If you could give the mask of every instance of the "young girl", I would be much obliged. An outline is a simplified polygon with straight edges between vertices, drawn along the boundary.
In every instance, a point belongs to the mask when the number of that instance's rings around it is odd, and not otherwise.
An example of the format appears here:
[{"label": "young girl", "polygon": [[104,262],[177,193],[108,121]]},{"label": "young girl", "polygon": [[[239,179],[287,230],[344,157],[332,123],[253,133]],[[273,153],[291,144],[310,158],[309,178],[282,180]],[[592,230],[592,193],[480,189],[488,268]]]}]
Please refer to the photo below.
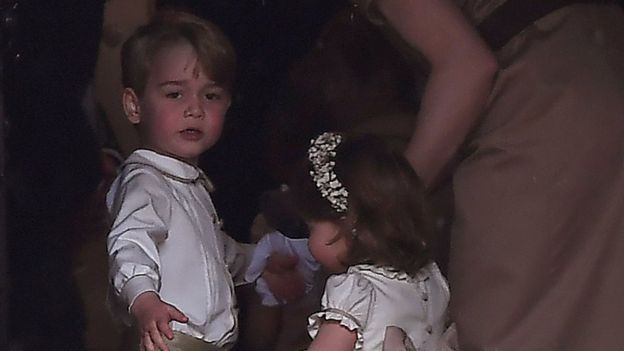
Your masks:
[{"label": "young girl", "polygon": [[444,346],[443,335],[445,330],[449,289],[436,264],[431,260],[432,230],[423,187],[414,171],[400,153],[392,151],[376,138],[368,136],[349,139],[335,133],[325,133],[312,140],[308,153],[307,167],[291,181],[293,194],[298,207],[310,230],[309,247],[313,255],[326,269],[335,274],[328,279],[322,301],[322,310],[309,317],[309,332],[314,340],[308,350],[437,350]]}]

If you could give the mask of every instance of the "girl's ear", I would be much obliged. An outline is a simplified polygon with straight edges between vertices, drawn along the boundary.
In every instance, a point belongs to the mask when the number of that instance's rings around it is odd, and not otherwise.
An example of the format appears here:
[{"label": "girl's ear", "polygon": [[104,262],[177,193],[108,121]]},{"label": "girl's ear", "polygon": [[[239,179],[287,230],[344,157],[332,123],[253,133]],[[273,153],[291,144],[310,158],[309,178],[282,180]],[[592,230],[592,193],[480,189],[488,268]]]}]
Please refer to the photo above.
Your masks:
[{"label": "girl's ear", "polygon": [[345,215],[340,218],[342,222],[343,226],[350,229],[356,226],[358,222],[358,215],[352,211],[348,211]]},{"label": "girl's ear", "polygon": [[340,225],[339,223],[340,230],[343,234],[344,235],[353,237],[357,235],[357,215],[356,215],[351,212],[350,212],[340,218]]},{"label": "girl's ear", "polygon": [[132,88],[125,88],[123,92],[122,101],[125,114],[128,119],[132,124],[136,124],[140,123],[141,117],[140,112],[140,108],[139,99],[135,92]]}]

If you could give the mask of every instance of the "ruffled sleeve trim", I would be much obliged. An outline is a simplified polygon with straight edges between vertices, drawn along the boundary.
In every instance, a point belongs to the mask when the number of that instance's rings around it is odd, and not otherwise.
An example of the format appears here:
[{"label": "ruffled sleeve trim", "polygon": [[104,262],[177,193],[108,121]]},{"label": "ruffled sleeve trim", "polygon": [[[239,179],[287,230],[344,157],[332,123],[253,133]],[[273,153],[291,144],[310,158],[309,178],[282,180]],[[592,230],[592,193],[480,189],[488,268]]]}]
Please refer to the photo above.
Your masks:
[{"label": "ruffled sleeve trim", "polygon": [[439,272],[439,268],[437,267],[436,263],[432,262],[420,269],[414,277],[405,272],[394,269],[390,267],[373,265],[371,264],[361,264],[350,267],[348,272],[353,273],[360,271],[366,271],[381,275],[389,279],[392,279],[413,282],[425,281],[430,278],[431,275]]},{"label": "ruffled sleeve trim", "polygon": [[308,330],[311,337],[315,338],[319,330],[322,323],[329,320],[338,322],[344,327],[351,331],[355,331],[357,337],[354,351],[363,349],[363,341],[362,328],[355,317],[344,311],[333,308],[329,308],[311,315],[309,318]]}]

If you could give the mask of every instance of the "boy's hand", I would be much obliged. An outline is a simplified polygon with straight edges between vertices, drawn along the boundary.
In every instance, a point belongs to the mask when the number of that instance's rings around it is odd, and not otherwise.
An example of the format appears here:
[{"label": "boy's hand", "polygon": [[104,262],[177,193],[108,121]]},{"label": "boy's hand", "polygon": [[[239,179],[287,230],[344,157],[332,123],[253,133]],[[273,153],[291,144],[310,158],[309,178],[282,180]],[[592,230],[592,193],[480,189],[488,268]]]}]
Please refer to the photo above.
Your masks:
[{"label": "boy's hand", "polygon": [[279,300],[283,300],[288,302],[292,302],[301,298],[305,293],[305,286],[302,275],[296,269],[299,257],[274,253],[269,258],[265,269],[262,275],[266,282],[272,294]]},{"label": "boy's hand", "polygon": [[170,340],[173,339],[173,331],[168,323],[172,320],[185,323],[189,320],[183,313],[173,306],[161,301],[158,295],[153,292],[149,291],[139,295],[132,306],[131,311],[136,319],[140,335],[140,349],[148,351],[169,351],[168,347],[166,346],[162,337],[163,335]]}]

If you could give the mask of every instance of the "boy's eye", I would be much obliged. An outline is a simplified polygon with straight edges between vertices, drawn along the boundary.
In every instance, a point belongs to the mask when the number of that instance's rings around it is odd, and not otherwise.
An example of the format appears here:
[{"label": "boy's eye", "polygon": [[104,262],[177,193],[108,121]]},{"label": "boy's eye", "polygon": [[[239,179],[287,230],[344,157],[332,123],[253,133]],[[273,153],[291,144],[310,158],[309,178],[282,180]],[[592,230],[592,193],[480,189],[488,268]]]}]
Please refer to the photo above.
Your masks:
[{"label": "boy's eye", "polygon": [[183,95],[179,92],[170,92],[166,94],[166,96],[167,98],[176,99],[180,98]]},{"label": "boy's eye", "polygon": [[207,93],[205,96],[206,99],[209,100],[219,100],[221,97],[221,95],[217,93]]}]

